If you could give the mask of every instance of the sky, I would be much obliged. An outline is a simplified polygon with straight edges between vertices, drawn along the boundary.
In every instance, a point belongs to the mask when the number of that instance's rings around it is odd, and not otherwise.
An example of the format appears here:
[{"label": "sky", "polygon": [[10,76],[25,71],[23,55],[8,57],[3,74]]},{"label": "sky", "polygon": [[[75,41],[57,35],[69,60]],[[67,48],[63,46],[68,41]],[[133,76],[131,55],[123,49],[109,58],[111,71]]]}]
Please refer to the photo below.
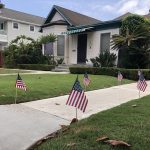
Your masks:
[{"label": "sky", "polygon": [[51,9],[53,5],[57,5],[74,11],[78,12],[82,14],[87,15],[100,20],[104,21],[113,19],[127,12],[129,12],[139,14],[141,15],[148,14],[150,7],[150,0],[1,0],[2,3],[4,3],[6,8],[8,8],[16,10],[35,15],[44,17],[48,17],[47,16]]}]

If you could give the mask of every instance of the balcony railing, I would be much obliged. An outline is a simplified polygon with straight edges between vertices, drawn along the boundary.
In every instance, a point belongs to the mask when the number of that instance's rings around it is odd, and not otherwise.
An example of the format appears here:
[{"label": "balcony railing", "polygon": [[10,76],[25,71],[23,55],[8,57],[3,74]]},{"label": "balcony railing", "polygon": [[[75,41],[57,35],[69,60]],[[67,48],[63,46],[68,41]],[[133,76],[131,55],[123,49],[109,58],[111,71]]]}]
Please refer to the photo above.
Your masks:
[{"label": "balcony railing", "polygon": [[2,30],[0,30],[0,42],[4,43],[2,42],[7,43],[8,42],[7,35],[6,31]]}]

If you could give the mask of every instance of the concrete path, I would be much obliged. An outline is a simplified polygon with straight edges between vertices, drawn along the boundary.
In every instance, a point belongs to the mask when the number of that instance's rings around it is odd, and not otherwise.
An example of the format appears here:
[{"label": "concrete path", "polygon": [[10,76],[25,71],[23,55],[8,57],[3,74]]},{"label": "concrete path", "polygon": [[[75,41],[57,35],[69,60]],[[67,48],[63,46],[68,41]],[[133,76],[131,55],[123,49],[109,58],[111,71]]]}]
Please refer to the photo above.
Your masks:
[{"label": "concrete path", "polygon": [[56,116],[27,107],[19,104],[17,105],[1,105],[0,108],[0,150],[25,150],[35,142],[49,134],[54,132],[59,129],[60,129],[60,124],[66,124],[70,123],[70,122],[61,118],[56,117]]},{"label": "concrete path", "polygon": [[[136,87],[137,85],[137,83],[131,83],[133,84],[128,84],[104,89],[87,92],[86,91],[86,95],[89,101],[86,111],[84,114],[79,110],[78,113],[78,118],[81,119],[85,118],[91,115],[101,111],[106,110],[119,105],[123,103],[125,103],[133,99],[135,99],[139,98],[139,93]],[[21,104],[24,106],[25,106],[39,110],[51,114],[70,120],[75,117],[75,108],[71,106],[66,106],[65,104],[68,97],[68,95],[64,96],[58,97],[53,98],[25,103]],[[149,80],[148,85],[149,85],[145,93],[141,92],[141,97],[145,96],[149,94],[150,94],[150,82]]]},{"label": "concrete path", "polygon": [[[39,71],[29,70],[25,70],[27,71],[31,71],[29,72],[20,73],[21,75],[24,74],[24,75],[27,74],[69,74],[69,72],[60,72],[46,71]],[[12,75],[16,75],[19,73],[10,73],[8,74],[0,74],[0,76],[7,76]]]},{"label": "concrete path", "polygon": [[[0,108],[0,150],[24,150],[26,149],[35,142],[48,134],[52,133],[60,128],[60,124],[69,124],[71,119],[75,117],[75,108],[70,106],[65,105],[68,95],[54,98],[19,104],[15,105],[1,105]],[[86,92],[87,97],[89,101],[86,111],[84,114],[78,110],[78,118],[81,119],[85,118],[91,115],[104,110],[117,106],[121,104],[129,101],[133,99],[138,99],[138,92],[136,88],[136,83],[131,84],[112,87],[110,88]],[[141,93],[141,97],[150,94],[150,80],[148,83],[149,85],[145,93]]]}]

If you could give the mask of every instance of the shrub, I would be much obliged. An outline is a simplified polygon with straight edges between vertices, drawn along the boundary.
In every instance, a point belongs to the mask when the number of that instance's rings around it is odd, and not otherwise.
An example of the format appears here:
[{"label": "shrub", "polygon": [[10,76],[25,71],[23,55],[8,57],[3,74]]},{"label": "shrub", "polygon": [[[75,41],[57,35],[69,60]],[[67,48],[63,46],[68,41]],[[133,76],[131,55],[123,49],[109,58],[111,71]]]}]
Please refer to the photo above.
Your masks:
[{"label": "shrub", "polygon": [[56,67],[53,65],[37,64],[19,64],[16,66],[20,69],[34,70],[39,70],[46,71],[50,71]]},{"label": "shrub", "polygon": [[[84,74],[86,71],[88,74],[101,75],[105,75],[117,77],[118,73],[118,71],[122,71],[120,72],[122,73],[124,78],[132,80],[138,80],[138,76],[137,71],[138,73],[138,69],[129,69],[117,68],[109,67],[111,68],[101,67],[103,68],[97,67],[86,67],[80,66],[82,67],[76,67],[74,66],[69,68],[70,72],[70,73],[77,74]],[[150,69],[142,69],[144,70],[140,70],[143,72],[145,79],[149,80],[150,78]]]},{"label": "shrub", "polygon": [[101,53],[100,53],[98,57],[92,58],[90,59],[93,64],[94,67],[111,67],[115,66],[115,62],[117,57],[116,54],[112,53],[111,53],[107,50],[105,51]]}]

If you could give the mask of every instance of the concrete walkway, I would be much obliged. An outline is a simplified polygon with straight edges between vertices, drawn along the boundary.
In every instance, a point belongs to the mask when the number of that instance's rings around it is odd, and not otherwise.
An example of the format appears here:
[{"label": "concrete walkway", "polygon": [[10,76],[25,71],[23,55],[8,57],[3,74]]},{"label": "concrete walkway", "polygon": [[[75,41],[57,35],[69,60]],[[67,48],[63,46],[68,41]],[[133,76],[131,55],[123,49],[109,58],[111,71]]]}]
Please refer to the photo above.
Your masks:
[{"label": "concrete walkway", "polygon": [[[69,72],[60,72],[46,71],[42,71],[28,70],[24,70],[26,71],[30,71],[28,72],[19,73],[22,74],[20,75],[25,74],[23,75],[30,74],[69,74]],[[0,74],[0,76],[6,76],[13,75],[17,75],[18,73],[10,73],[8,74]]]},{"label": "concrete walkway", "polygon": [[[86,111],[84,114],[79,110],[78,113],[78,119],[82,119],[90,116],[91,115],[101,111],[106,110],[127,102],[133,99],[135,99],[139,98],[139,93],[136,87],[137,85],[137,83],[131,83],[133,84],[128,84],[119,86],[115,86],[110,88],[103,89],[92,91],[86,92],[86,95],[89,101]],[[70,120],[75,117],[75,108],[71,106],[66,106],[65,104],[68,97],[68,95],[64,96],[58,97],[53,98],[25,103],[21,104],[24,106],[25,106],[38,110],[52,114],[65,119]],[[145,96],[149,94],[150,94],[150,80],[148,83],[148,86],[145,92],[141,92],[141,97]]]},{"label": "concrete walkway", "polygon": [[[24,150],[26,149],[35,142],[45,136],[59,129],[61,124],[69,124],[71,119],[75,117],[75,108],[70,106],[65,105],[68,95],[54,98],[19,104],[13,105],[1,105],[0,108],[0,150]],[[104,110],[117,106],[121,104],[129,101],[133,99],[138,99],[138,92],[136,88],[136,83],[131,84],[112,87],[110,88],[86,92],[87,97],[89,101],[86,111],[84,114],[78,110],[78,118],[81,119],[85,118],[91,115]],[[150,94],[150,82],[149,80],[147,89],[145,93],[141,93],[141,97]]]}]

